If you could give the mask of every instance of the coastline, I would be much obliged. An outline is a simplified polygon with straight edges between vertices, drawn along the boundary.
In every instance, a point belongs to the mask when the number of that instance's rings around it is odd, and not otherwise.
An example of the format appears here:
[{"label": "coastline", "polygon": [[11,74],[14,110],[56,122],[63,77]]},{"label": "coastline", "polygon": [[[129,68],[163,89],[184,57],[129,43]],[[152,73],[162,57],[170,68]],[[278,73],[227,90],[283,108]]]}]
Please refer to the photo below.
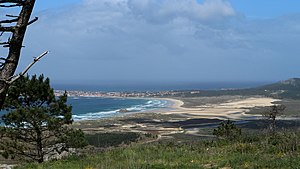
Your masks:
[{"label": "coastline", "polygon": [[258,107],[267,107],[272,105],[277,102],[281,100],[277,99],[266,97],[249,97],[245,98],[242,98],[234,100],[229,100],[222,103],[218,103],[200,104],[193,107],[183,107],[184,101],[179,98],[159,98],[159,99],[168,101],[171,104],[169,109],[155,109],[156,112],[150,111],[146,111],[144,112],[160,113],[166,115],[179,115],[185,118],[190,118],[188,119],[195,118],[214,119],[227,120],[225,119],[238,120],[243,120],[256,119],[261,117],[261,114],[247,114],[252,109]]},{"label": "coastline", "polygon": [[[130,115],[135,114],[154,112],[168,111],[178,106],[174,106],[175,101],[171,101],[167,99],[156,98],[152,97],[104,97],[100,96],[96,97],[84,96],[70,96],[70,100],[69,104],[78,104],[72,100],[79,100],[83,99],[84,104],[86,99],[88,100],[92,99],[96,101],[89,102],[88,107],[94,107],[95,109],[88,110],[84,111],[82,109],[78,107],[74,111],[77,113],[73,113],[73,117],[74,121],[86,121],[103,119],[110,118],[121,117]],[[110,102],[106,102],[106,100],[102,101],[101,99],[113,99],[112,101],[116,99],[121,101],[122,100],[121,104],[112,102],[108,100]],[[101,101],[104,106],[110,105],[112,108],[107,107],[105,108],[101,108]],[[127,104],[127,100],[136,100]],[[81,109],[80,111],[77,109]]]},{"label": "coastline", "polygon": [[274,102],[280,101],[279,99],[275,99],[267,97],[253,97],[241,98],[220,103],[216,103],[202,104],[199,100],[199,104],[197,104],[192,107],[182,107],[185,103],[183,97],[180,101],[180,98],[162,98],[148,97],[150,98],[144,97],[103,97],[106,98],[131,99],[156,100],[168,101],[164,107],[153,108],[132,112],[127,112],[114,114],[110,116],[106,117],[102,117],[93,119],[83,120],[75,120],[80,122],[85,121],[89,121],[105,119],[109,118],[113,118],[130,116],[134,116],[138,114],[147,114],[152,113],[166,115],[175,115],[181,117],[184,119],[191,119],[198,118],[227,120],[225,119],[240,120],[255,119],[262,116],[259,114],[247,114],[250,110],[256,107],[265,107],[273,105]]},{"label": "coastline", "polygon": [[171,103],[170,108],[177,109],[181,108],[184,104],[184,102],[182,100],[170,98],[157,98],[159,99],[169,101],[167,102]]},{"label": "coastline", "polygon": [[[248,97],[246,98],[239,98],[232,100],[230,99],[221,103],[216,103],[204,104],[199,102],[204,98],[191,98],[197,101],[195,106],[192,108],[183,107],[184,103],[183,99],[190,99],[188,98],[181,99],[179,98],[142,98],[151,100],[152,99],[168,101],[169,106],[168,108],[156,109],[135,113],[120,113],[116,116],[92,120],[87,120],[77,121],[73,123],[73,127],[82,129],[83,131],[88,133],[115,132],[127,132],[150,133],[157,135],[159,139],[173,137],[174,134],[182,134],[182,133],[203,136],[203,132],[207,135],[209,130],[202,131],[201,128],[210,128],[218,124],[224,120],[242,121],[253,120],[261,118],[261,114],[247,114],[252,108],[268,106],[272,105],[277,99],[262,97]],[[200,129],[202,132],[198,133]],[[203,99],[209,99],[208,97]]]}]

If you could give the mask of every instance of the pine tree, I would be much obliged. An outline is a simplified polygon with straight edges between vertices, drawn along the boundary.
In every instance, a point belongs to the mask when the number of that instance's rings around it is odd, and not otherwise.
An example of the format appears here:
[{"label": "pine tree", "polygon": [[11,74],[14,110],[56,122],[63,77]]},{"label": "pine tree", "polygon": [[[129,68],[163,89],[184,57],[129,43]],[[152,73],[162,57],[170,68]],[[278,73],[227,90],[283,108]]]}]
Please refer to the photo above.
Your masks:
[{"label": "pine tree", "polygon": [[67,93],[59,97],[55,97],[53,89],[50,86],[49,78],[45,79],[43,75],[40,76],[32,76],[32,78],[26,77],[22,77],[19,79],[9,88],[7,98],[4,107],[8,113],[1,118],[5,126],[0,128],[0,135],[1,137],[0,148],[4,157],[18,158],[30,161],[44,162],[45,157],[55,153],[60,153],[66,150],[70,147],[75,148],[85,146],[85,141],[83,131],[68,127],[72,122],[72,107],[66,104],[67,100]]}]

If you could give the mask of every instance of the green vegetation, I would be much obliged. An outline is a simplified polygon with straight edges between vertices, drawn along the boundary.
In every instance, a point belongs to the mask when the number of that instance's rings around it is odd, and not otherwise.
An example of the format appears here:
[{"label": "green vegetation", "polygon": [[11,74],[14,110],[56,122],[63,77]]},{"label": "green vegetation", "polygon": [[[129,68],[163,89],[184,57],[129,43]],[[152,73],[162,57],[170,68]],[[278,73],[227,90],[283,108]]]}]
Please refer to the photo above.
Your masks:
[{"label": "green vegetation", "polygon": [[215,140],[204,140],[195,142],[183,143],[164,141],[142,145],[137,145],[137,144],[127,147],[116,148],[88,156],[74,156],[60,161],[46,162],[42,164],[30,164],[19,168],[49,168],[58,169],[62,168],[67,169],[71,169],[81,168],[85,169],[100,168],[113,169],[117,168],[132,169],[154,168],[158,169],[173,168],[183,169],[188,168],[221,168],[225,167],[232,168],[296,168],[300,166],[300,145],[296,143],[300,137],[300,133],[284,132],[273,136],[263,135],[245,135],[236,140],[221,139]]},{"label": "green vegetation", "polygon": [[241,129],[236,126],[232,121],[228,120],[226,121],[222,122],[221,121],[220,126],[219,126],[215,129],[213,131],[213,135],[217,136],[219,138],[231,139],[235,139],[241,135]]},{"label": "green vegetation", "polygon": [[282,115],[284,110],[285,110],[286,106],[282,105],[272,105],[274,106],[270,106],[269,109],[263,112],[262,115],[267,118],[270,122],[269,129],[272,134],[274,134],[276,130],[276,118],[281,115]]},{"label": "green vegetation", "polygon": [[[203,135],[200,132],[195,134],[181,133],[172,134],[173,139],[160,139],[156,142],[150,142],[157,138],[150,133],[146,134],[128,132],[124,133],[117,132],[111,133],[103,133],[87,134],[85,137],[90,146],[78,151],[79,155],[70,157],[57,161],[50,161],[39,164],[35,163],[20,165],[19,168],[83,168],[81,169],[104,168],[112,169],[119,168],[133,169],[154,168],[176,168],[180,169],[189,168],[296,168],[300,166],[300,145],[298,144],[300,137],[300,132],[281,130],[275,130],[275,122],[277,118],[285,108],[284,106],[274,106],[267,108],[256,107],[251,113],[259,112],[269,119],[270,124],[265,120],[250,120],[245,123],[237,123],[237,126],[231,121],[220,122],[220,126],[214,129],[214,126],[202,127],[205,131]],[[270,85],[263,88],[221,91],[210,91],[194,94],[199,95],[217,96],[220,95],[234,95],[238,94],[247,95],[242,97],[259,94],[275,97],[280,97],[279,93],[284,93],[284,89],[290,90],[284,85],[291,86],[298,86],[298,79],[292,82],[288,81],[280,82],[280,85]],[[298,111],[298,105],[299,101],[294,100],[291,102],[286,99],[280,102],[288,102],[287,110],[294,114]],[[78,141],[80,143],[83,135],[74,132],[69,134],[68,140]],[[230,100],[236,97],[228,96],[220,98],[216,96],[212,98],[215,103],[224,102],[224,100]],[[278,127],[294,126],[295,128],[299,127],[288,121],[278,121]],[[130,119],[124,122],[141,123],[151,122],[152,117],[149,121],[138,119]],[[206,122],[209,120],[192,119],[195,121],[188,121],[194,125]],[[185,126],[185,122],[173,122],[167,125],[181,126]],[[273,132],[257,132],[262,128],[266,129],[268,126]],[[94,123],[99,127],[103,127],[96,120],[87,124]],[[190,105],[200,101],[196,99],[190,101]],[[185,91],[183,96],[189,96],[190,92]],[[209,121],[211,123],[217,124],[220,121]],[[109,121],[104,125],[112,125]],[[258,128],[258,123],[264,124]],[[243,127],[243,133],[239,127]],[[140,142],[137,144],[131,144],[135,142]],[[79,128],[85,126],[75,126]],[[217,136],[217,138],[212,136],[211,134]],[[24,99],[22,94],[21,99]]]},{"label": "green vegetation", "polygon": [[254,88],[240,89],[217,90],[202,90],[197,92],[191,91],[178,91],[177,94],[170,95],[166,95],[163,97],[202,97],[223,96],[251,96],[258,95],[277,98],[292,99],[300,99],[300,78],[294,78],[287,80],[272,84]]},{"label": "green vegetation", "polygon": [[66,125],[72,124],[72,119],[71,106],[66,105],[67,97],[66,93],[62,96],[56,98],[52,88],[51,89],[49,79],[42,76],[38,77],[34,76],[30,79],[29,77],[21,77],[9,88],[7,98],[4,106],[9,113],[4,115],[2,119],[5,126],[0,127],[0,146],[1,154],[6,158],[10,157],[20,159],[26,161],[35,161],[41,163],[46,159],[68,150],[68,148],[74,148],[81,147],[85,145],[84,135],[82,131],[70,128]]},{"label": "green vegetation", "polygon": [[140,138],[140,134],[131,132],[127,132],[129,133],[97,133],[92,135],[90,134],[86,135],[87,142],[91,145],[95,146],[96,147],[104,147],[117,146],[121,144],[128,144],[132,142],[136,142]]}]

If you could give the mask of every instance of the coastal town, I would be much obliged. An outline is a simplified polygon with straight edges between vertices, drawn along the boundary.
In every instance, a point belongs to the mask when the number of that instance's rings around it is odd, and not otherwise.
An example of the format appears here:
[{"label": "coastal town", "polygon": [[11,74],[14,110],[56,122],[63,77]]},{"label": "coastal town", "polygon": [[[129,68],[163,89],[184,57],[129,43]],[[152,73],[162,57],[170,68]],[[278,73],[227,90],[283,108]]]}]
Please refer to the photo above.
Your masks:
[{"label": "coastal town", "polygon": [[[160,91],[156,92],[152,91],[138,92],[107,92],[99,91],[91,92],[93,91],[88,91],[70,90],[72,91],[67,91],[68,96],[73,97],[156,97],[175,96],[180,95],[187,92],[188,91]],[[66,91],[62,90],[55,90],[55,95],[58,96],[62,95]],[[201,92],[199,91],[191,91],[188,93],[192,94],[196,94]]]}]

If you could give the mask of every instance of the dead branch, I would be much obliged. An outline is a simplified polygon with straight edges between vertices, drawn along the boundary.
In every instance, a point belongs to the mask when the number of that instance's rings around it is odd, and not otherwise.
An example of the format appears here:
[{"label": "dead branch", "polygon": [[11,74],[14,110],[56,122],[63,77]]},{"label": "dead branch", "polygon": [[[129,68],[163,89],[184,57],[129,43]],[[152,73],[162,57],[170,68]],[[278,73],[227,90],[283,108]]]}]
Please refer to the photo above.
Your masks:
[{"label": "dead branch", "polygon": [[12,15],[6,14],[7,17],[11,17],[18,18],[19,16]]},{"label": "dead branch", "polygon": [[0,5],[0,7],[11,8],[11,7],[15,7],[22,6],[22,4],[15,4],[11,5]]},{"label": "dead branch", "polygon": [[13,76],[15,72],[20,59],[21,51],[23,46],[23,42],[27,28],[27,26],[33,23],[39,19],[37,17],[31,20],[30,19],[36,0],[0,0],[0,7],[4,8],[19,7],[20,11],[18,16],[10,15],[5,15],[7,18],[0,20],[0,35],[3,35],[5,33],[11,34],[8,39],[2,43],[3,47],[8,47],[8,53],[5,62],[1,63],[0,76],[0,109],[2,108],[6,95],[7,89],[8,91],[9,86],[17,76]]},{"label": "dead branch", "polygon": [[[18,20],[18,18],[16,18],[14,19],[4,20],[0,21],[0,24],[5,23],[11,23],[19,21]],[[0,6],[1,8],[1,4]]]},{"label": "dead branch", "polygon": [[28,65],[20,74],[12,78],[8,83],[11,84],[22,76],[24,76],[33,65],[41,59],[41,58],[49,53],[49,51],[45,51],[45,52],[41,54],[41,55],[35,58],[34,58],[33,62]]},{"label": "dead branch", "polygon": [[14,32],[15,31],[15,27],[13,26],[8,27],[4,27],[0,26],[0,31],[3,32]]},{"label": "dead branch", "polygon": [[33,20],[29,21],[27,25],[30,25],[38,20],[38,17],[35,17]]},{"label": "dead branch", "polygon": [[15,4],[24,5],[24,4],[26,0],[0,0],[0,4]]},{"label": "dead branch", "polygon": [[[34,58],[34,59],[20,74],[13,76],[8,79],[0,79],[0,81],[4,81],[6,84],[10,85],[17,80],[22,76],[23,76],[28,72],[31,67],[43,57],[49,53],[49,51],[46,51],[39,56]],[[1,91],[4,89],[2,89],[1,88],[0,93],[4,91]]]}]

